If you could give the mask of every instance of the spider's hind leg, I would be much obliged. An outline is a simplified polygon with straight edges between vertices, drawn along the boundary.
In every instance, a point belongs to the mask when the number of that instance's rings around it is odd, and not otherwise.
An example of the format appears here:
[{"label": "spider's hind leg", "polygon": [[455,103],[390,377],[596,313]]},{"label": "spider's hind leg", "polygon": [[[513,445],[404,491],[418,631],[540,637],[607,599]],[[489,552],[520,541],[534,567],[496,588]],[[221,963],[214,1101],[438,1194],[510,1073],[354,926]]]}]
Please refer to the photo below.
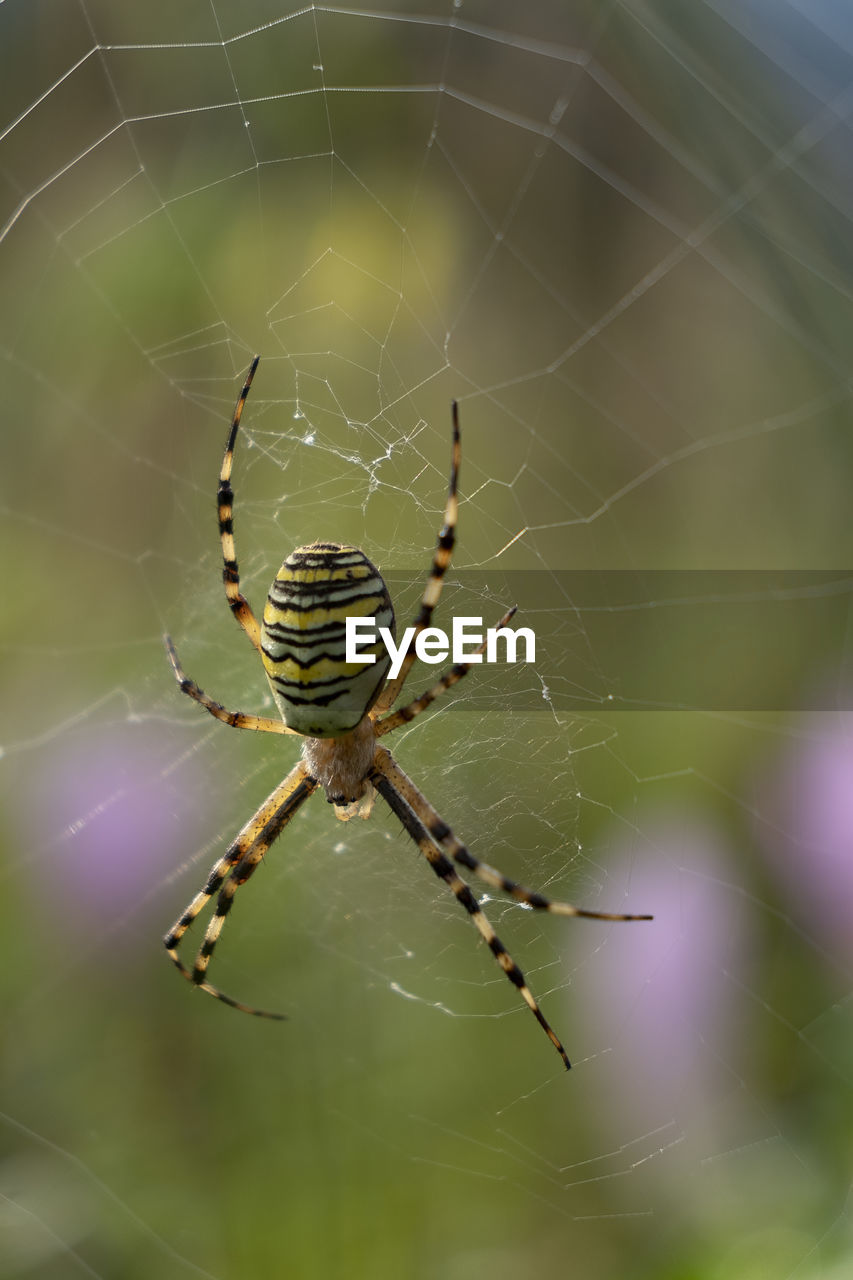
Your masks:
[{"label": "spider's hind leg", "polygon": [[433,842],[460,865],[471,871],[488,884],[527,906],[556,915],[620,922],[653,920],[653,916],[646,914],[632,914],[598,911],[555,900],[513,881],[495,868],[475,857],[443,820],[416,785],[405,773],[386,749],[379,747],[376,753],[375,764],[406,803],[419,817]]},{"label": "spider's hind leg", "polygon": [[[426,858],[437,876],[445,882],[468,913],[506,975],[516,988],[559,1054],[567,1071],[571,1064],[563,1045],[543,1014],[522,972],[498,937],[470,888],[457,873],[452,864],[435,844],[424,825],[387,776],[377,766],[371,776],[372,782]],[[380,748],[384,755],[389,755]]]},{"label": "spider's hind leg", "polygon": [[[207,969],[237,889],[249,879],[269,848],[300,807],[316,789],[318,782],[306,772],[303,762],[299,762],[269,796],[222,857],[213,866],[204,887],[192,900],[164,938],[164,944],[173,963],[188,981],[226,1004],[253,1015],[275,1018],[284,1017],[241,1003],[206,982]],[[178,949],[181,939],[212,897],[218,893],[217,903],[191,971],[181,960]]]}]

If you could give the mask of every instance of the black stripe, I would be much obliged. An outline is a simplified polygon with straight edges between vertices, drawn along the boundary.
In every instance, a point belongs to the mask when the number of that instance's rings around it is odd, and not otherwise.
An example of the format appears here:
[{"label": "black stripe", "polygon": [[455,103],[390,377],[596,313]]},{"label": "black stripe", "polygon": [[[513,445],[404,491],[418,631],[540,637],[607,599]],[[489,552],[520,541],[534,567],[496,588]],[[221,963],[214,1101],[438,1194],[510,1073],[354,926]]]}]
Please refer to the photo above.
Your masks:
[{"label": "black stripe", "polygon": [[298,549],[287,556],[285,563],[288,567],[353,567],[360,566],[375,572],[375,568],[360,551],[340,548],[333,550],[324,551],[316,548],[310,548],[306,550]]},{"label": "black stripe", "polygon": [[226,871],[214,873],[212,872],[203,890],[204,894],[209,896],[216,892],[220,887],[224,881],[235,859],[230,859],[227,864]]},{"label": "black stripe", "polygon": [[287,564],[321,563],[326,564],[362,564],[368,567],[372,567],[371,563],[360,549],[340,544],[321,544],[297,548],[289,554],[285,562]]},{"label": "black stripe", "polygon": [[[481,914],[481,909],[473,893],[469,887],[462,882],[461,888],[457,890],[451,885],[455,893],[457,898],[471,915]],[[437,864],[433,864],[435,869],[438,870]],[[451,871],[450,864],[446,864]]]},{"label": "black stripe", "polygon": [[[346,645],[341,637],[337,643],[323,645],[320,640],[304,640],[300,642],[281,640],[267,637],[268,643],[262,643],[262,651],[270,661],[276,664],[291,659],[304,668],[323,658],[330,658],[337,662],[345,662]],[[317,654],[316,658],[310,656],[308,661],[295,655],[304,653]]]},{"label": "black stripe", "polygon": [[345,688],[335,693],[326,695],[319,698],[302,698],[288,694],[286,700],[290,705],[297,706],[326,707],[349,691]]},{"label": "black stripe", "polygon": [[[379,602],[376,612],[389,608],[388,597],[374,590],[356,592],[328,601],[324,597],[332,594],[327,588],[318,592],[315,586],[311,592],[303,592],[302,594],[310,597],[310,603],[300,603],[293,599],[282,595],[276,596],[272,587],[268,598],[271,605],[275,608],[301,613],[307,613],[317,610],[347,608],[375,596]],[[342,589],[339,583],[335,590]]]},{"label": "black stripe", "polygon": [[279,639],[283,641],[293,640],[298,647],[305,647],[305,636],[313,638],[319,636],[332,639],[338,636],[343,639],[346,634],[346,623],[332,622],[313,626],[308,629],[301,629],[297,627],[289,627],[279,622],[271,623],[263,622],[263,628],[267,635],[274,639]]},{"label": "black stripe", "polygon": [[[322,688],[340,684],[351,685],[352,681],[351,677],[345,675],[308,682],[288,680],[280,675],[274,675],[269,677],[276,687],[284,691],[295,689],[307,692],[316,688]],[[292,699],[287,695],[288,701]]]},{"label": "black stripe", "polygon": [[380,602],[387,597],[387,592],[375,582],[366,582],[291,582],[270,586],[269,597],[277,609],[288,608],[292,604],[302,608],[319,607],[331,600],[334,605],[347,600],[369,600],[372,596]]},{"label": "black stripe", "polygon": [[[509,979],[518,988],[527,987],[527,983],[524,975],[518,965],[513,962],[509,968],[505,968],[501,966]],[[497,957],[508,954],[505,948],[496,937],[489,944],[493,953]],[[539,1021],[542,1022],[541,1016]]]},{"label": "black stripe", "polygon": [[[291,651],[286,651],[282,657],[278,658],[262,645],[262,651],[270,660],[277,665],[285,661],[294,663],[303,671],[323,661],[330,661],[336,663],[345,663],[345,648],[337,652],[329,650],[322,650],[304,659],[298,657]],[[352,679],[351,675],[344,674],[336,679]],[[307,649],[311,646],[300,646]]]}]

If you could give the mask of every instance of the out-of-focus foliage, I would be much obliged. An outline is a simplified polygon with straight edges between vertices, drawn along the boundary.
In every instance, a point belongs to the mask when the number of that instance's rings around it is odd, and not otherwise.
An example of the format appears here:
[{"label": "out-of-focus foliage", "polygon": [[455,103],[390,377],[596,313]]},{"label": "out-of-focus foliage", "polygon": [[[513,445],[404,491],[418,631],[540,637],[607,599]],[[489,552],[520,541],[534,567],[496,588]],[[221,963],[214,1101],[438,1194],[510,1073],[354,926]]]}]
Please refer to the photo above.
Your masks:
[{"label": "out-of-focus foliage", "polygon": [[[236,709],[272,711],[259,666],[222,600],[213,498],[226,425],[251,352],[263,354],[235,466],[238,548],[245,588],[256,607],[289,548],[320,536],[355,542],[384,568],[426,572],[444,504],[451,396],[461,400],[465,448],[458,565],[501,574],[720,569],[790,571],[846,567],[851,554],[849,393],[851,20],[841,5],[558,3],[398,4],[392,12],[89,2],[79,8],[8,0],[0,8],[0,247],[4,574],[2,699],[4,1075],[0,1276],[55,1280],[71,1277],[503,1277],[571,1273],[593,1280],[835,1279],[850,1270],[851,719],[847,634],[760,636],[779,709],[624,707],[619,657],[596,648],[600,619],[577,610],[557,579],[536,625],[561,641],[531,673],[525,710],[502,711],[500,669],[471,674],[447,707],[398,737],[399,759],[478,855],[549,894],[601,909],[654,911],[654,926],[545,919],[490,897],[485,906],[576,1062],[569,1077],[458,908],[385,813],[345,829],[314,799],[238,900],[211,975],[229,992],[290,1015],[283,1025],[242,1018],[182,984],[158,941],[218,855],[295,758],[293,743],[231,733],[178,695],[161,644],[167,628],[202,687]],[[640,664],[652,691],[733,643],[724,600],[698,653],[664,627]],[[650,582],[638,608],[677,617]],[[547,699],[568,689],[586,708],[572,715]]]}]

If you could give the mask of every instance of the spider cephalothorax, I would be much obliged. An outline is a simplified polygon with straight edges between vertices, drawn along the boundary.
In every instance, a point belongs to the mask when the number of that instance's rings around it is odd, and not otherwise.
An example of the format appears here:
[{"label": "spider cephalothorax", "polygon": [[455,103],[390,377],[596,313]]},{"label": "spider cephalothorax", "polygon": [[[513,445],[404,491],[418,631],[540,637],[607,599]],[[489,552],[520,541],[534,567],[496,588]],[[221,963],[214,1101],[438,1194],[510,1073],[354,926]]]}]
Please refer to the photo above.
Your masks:
[{"label": "spider cephalothorax", "polygon": [[[233,533],[233,494],[230,479],[238,427],[259,359],[255,356],[236,405],[220,473],[218,507],[226,599],[237,620],[263,661],[282,720],[230,711],[210,698],[184,673],[170,638],[166,645],[179,687],[218,719],[234,727],[302,737],[302,759],[268,797],[212,869],[203,890],[195,896],[164,939],[169,955],[183,976],[208,993],[244,1012],[274,1019],[283,1016],[254,1008],[225,995],[206,980],[210,959],[237,889],[246,882],[303,802],[322,786],[338,818],[367,817],[378,791],[434,869],[470,915],[500,965],[569,1067],[567,1053],[542,1013],[522,973],[496,935],[472,891],[456,872],[453,862],[468,869],[486,883],[530,907],[559,915],[621,921],[647,919],[651,916],[597,912],[553,901],[512,881],[470,853],[378,740],[414,718],[468,672],[471,662],[456,663],[427,692],[395,711],[391,711],[415,660],[415,639],[431,622],[455,542],[460,441],[457,407],[453,404],[452,464],[444,521],[412,635],[397,676],[385,682],[391,664],[379,641],[373,650],[376,662],[345,662],[344,625],[347,617],[375,618],[377,626],[393,632],[394,614],[387,589],[377,569],[358,548],[321,541],[297,549],[285,560],[270,589],[260,625],[240,589]],[[218,899],[191,971],[177,953],[181,938],[215,893]],[[501,627],[513,616],[514,608],[500,622]]]}]

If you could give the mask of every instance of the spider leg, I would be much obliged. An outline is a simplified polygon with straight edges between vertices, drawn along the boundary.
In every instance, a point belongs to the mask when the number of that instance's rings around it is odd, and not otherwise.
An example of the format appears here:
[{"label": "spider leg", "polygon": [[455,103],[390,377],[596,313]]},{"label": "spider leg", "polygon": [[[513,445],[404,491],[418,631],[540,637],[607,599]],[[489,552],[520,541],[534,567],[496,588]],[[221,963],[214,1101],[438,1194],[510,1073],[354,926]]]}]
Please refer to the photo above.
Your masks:
[{"label": "spider leg", "polygon": [[[238,887],[247,881],[269,848],[305,801],[311,796],[318,784],[300,761],[266,799],[256,813],[244,827],[226,852],[213,866],[204,887],[191,901],[163,940],[171,960],[186,979],[226,1004],[253,1015],[281,1019],[283,1015],[260,1010],[237,1001],[206,982],[205,976],[216,943]],[[178,946],[187,930],[218,890],[219,899],[191,971],[178,956]]]},{"label": "spider leg", "polygon": [[374,762],[375,769],[381,773],[423,823],[431,839],[456,861],[493,887],[530,907],[558,915],[613,921],[652,920],[653,916],[645,914],[628,914],[594,911],[550,899],[544,895],[509,879],[496,869],[476,858],[454,834],[416,785],[405,773],[386,749],[377,746]]},{"label": "spider leg", "polygon": [[414,621],[415,632],[411,639],[398,676],[386,685],[375,706],[377,714],[390,709],[400,692],[415,660],[415,641],[418,634],[430,625],[432,614],[440,598],[444,577],[450,564],[455,541],[455,533],[458,515],[458,477],[461,454],[461,448],[457,401],[452,401],[452,446],[450,479],[442,529],[439,534],[429,577],[421,601],[420,609]]},{"label": "spider leg", "polygon": [[282,720],[246,713],[230,711],[204,693],[197,683],[186,675],[180,663],[171,636],[165,635],[164,642],[176,679],[181,690],[200,704],[215,718],[233,727],[277,734],[296,734],[296,731],[286,726]]},{"label": "spider leg", "polygon": [[[385,771],[377,765],[369,778],[426,858],[437,876],[445,882],[468,913],[509,980],[513,983],[560,1055],[567,1070],[572,1066],[561,1042],[544,1016],[521,971],[498,937],[470,888],[458,875],[450,862],[436,846],[428,831],[402,794],[398,792]],[[376,749],[385,756],[391,756],[382,748]]]},{"label": "spider leg", "polygon": [[[403,707],[379,720],[375,725],[376,737],[381,736],[411,721],[445,692],[465,676],[475,663],[469,661],[454,664],[430,689]],[[517,611],[517,606],[513,606],[500,620],[497,625],[499,629],[507,625]],[[481,654],[486,650],[487,641],[485,641],[475,650],[475,654]]]},{"label": "spider leg", "polygon": [[260,626],[248,602],[240,591],[238,566],[233,531],[233,513],[234,493],[230,482],[235,444],[243,410],[260,357],[255,355],[235,407],[220,473],[217,497],[219,528],[223,557],[223,580],[227,602],[236,619],[257,651],[261,651]]}]

